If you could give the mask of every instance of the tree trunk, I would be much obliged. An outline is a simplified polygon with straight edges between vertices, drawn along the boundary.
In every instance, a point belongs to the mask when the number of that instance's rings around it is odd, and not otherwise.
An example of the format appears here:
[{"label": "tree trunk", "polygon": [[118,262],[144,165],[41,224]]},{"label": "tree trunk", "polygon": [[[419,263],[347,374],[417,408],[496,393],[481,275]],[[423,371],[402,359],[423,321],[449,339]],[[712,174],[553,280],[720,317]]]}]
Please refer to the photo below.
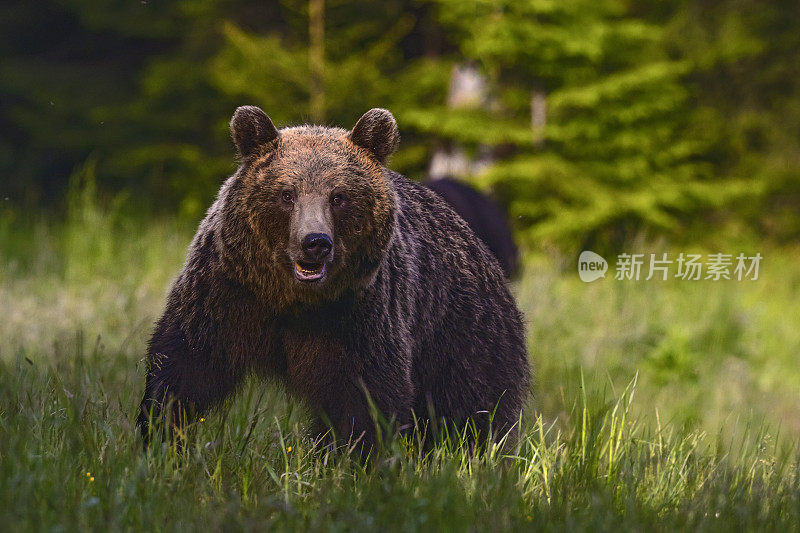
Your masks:
[{"label": "tree trunk", "polygon": [[530,106],[531,108],[531,125],[533,132],[533,139],[534,145],[538,148],[543,148],[545,139],[544,136],[544,131],[546,123],[546,94],[544,90],[540,89],[534,89],[531,94]]},{"label": "tree trunk", "polygon": [[309,109],[312,120],[317,123],[323,123],[325,119],[324,70],[324,0],[309,0],[309,60],[310,82],[310,104]]}]

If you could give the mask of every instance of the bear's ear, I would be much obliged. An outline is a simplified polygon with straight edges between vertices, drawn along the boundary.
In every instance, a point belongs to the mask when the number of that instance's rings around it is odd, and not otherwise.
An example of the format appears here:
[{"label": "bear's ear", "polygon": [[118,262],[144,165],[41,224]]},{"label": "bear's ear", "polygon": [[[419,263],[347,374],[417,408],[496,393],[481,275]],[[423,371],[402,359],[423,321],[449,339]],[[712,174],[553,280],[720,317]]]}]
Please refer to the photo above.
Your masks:
[{"label": "bear's ear", "polygon": [[240,158],[247,158],[254,154],[258,148],[273,141],[278,137],[279,133],[270,119],[263,110],[255,106],[242,106],[237,108],[230,122],[230,130]]},{"label": "bear's ear", "polygon": [[350,140],[355,144],[369,150],[382,165],[387,159],[396,149],[399,143],[399,133],[396,121],[392,114],[387,109],[373,108],[364,114],[358,121],[349,135]]}]

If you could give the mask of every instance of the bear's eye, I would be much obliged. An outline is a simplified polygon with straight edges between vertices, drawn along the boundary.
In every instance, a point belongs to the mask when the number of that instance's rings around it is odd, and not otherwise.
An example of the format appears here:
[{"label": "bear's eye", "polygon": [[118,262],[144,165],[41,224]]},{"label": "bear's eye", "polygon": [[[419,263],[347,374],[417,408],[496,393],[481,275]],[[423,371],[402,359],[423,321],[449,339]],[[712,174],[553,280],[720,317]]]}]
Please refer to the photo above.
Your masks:
[{"label": "bear's eye", "polygon": [[344,205],[346,200],[343,194],[339,193],[337,193],[332,196],[330,200],[331,205],[335,207],[340,207]]},{"label": "bear's eye", "polygon": [[282,202],[288,205],[292,205],[294,202],[294,197],[292,192],[287,190],[281,193],[281,198]]}]

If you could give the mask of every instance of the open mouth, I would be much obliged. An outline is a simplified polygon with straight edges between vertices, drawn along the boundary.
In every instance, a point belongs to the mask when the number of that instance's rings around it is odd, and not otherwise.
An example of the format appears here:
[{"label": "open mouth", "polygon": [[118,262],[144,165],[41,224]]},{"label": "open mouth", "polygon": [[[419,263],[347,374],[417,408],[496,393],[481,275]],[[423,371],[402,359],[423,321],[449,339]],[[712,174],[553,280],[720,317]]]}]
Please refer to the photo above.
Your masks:
[{"label": "open mouth", "polygon": [[294,265],[294,273],[296,278],[301,281],[306,282],[316,281],[323,278],[326,273],[326,263],[315,263],[303,261],[297,261]]}]

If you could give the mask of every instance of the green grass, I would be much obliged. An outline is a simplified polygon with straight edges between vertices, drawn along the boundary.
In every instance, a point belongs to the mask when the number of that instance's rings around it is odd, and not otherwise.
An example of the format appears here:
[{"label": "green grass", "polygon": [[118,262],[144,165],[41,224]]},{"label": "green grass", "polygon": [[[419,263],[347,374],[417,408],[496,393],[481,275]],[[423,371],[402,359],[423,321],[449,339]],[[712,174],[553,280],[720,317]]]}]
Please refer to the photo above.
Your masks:
[{"label": "green grass", "polygon": [[[179,268],[192,230],[172,220],[133,219],[95,206],[89,186],[75,192],[66,222],[58,224],[0,212],[0,523],[4,530],[99,530],[291,529],[328,530],[685,529],[798,530],[800,522],[800,471],[797,442],[800,435],[800,331],[799,327],[800,249],[758,249],[766,259],[758,282],[579,282],[572,257],[529,257],[524,275],[513,287],[528,320],[530,349],[536,377],[520,440],[513,446],[471,455],[453,438],[427,451],[411,442],[394,439],[366,466],[343,450],[313,447],[305,432],[308,417],[303,408],[276,387],[250,381],[235,399],[194,425],[184,457],[165,447],[143,453],[133,422],[143,383],[142,355],[152,322],[158,316],[169,281]],[[657,251],[640,242],[629,251]],[[756,251],[745,242],[741,251]]]},{"label": "green grass", "polygon": [[236,401],[194,426],[191,442],[182,458],[171,449],[156,449],[144,455],[132,424],[140,383],[135,364],[99,349],[84,350],[80,345],[58,354],[47,364],[18,360],[0,365],[0,518],[9,529],[246,529],[259,528],[347,530],[449,530],[534,528],[538,529],[695,528],[796,529],[800,519],[800,478],[795,458],[779,451],[764,435],[754,437],[756,445],[733,450],[709,449],[703,433],[678,431],[631,418],[628,393],[611,405],[578,405],[562,423],[572,429],[563,432],[540,418],[529,422],[518,446],[505,450],[491,449],[477,456],[448,441],[426,453],[412,443],[394,441],[366,467],[343,450],[315,449],[303,433],[304,412],[275,390],[249,384]]}]

